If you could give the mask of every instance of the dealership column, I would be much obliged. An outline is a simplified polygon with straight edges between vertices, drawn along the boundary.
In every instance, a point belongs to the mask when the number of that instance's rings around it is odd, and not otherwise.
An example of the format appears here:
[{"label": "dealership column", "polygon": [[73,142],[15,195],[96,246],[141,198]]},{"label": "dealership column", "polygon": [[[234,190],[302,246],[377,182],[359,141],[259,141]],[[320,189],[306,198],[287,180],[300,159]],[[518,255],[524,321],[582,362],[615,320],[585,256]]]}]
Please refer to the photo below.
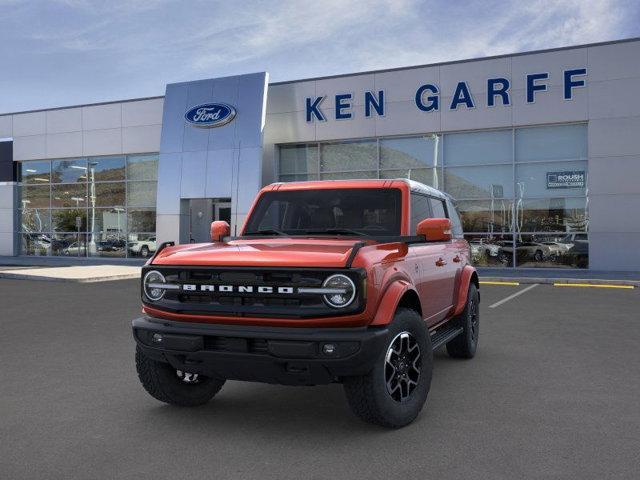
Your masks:
[{"label": "dealership column", "polygon": [[16,254],[14,233],[15,229],[16,193],[16,184],[14,176],[13,153],[13,142],[9,139],[0,139],[0,255],[12,256]]},{"label": "dealership column", "polygon": [[[189,223],[188,200],[204,198],[230,198],[232,203],[231,232],[235,235],[241,226],[255,196],[261,187],[262,165],[262,148],[268,77],[266,72],[167,85],[164,106],[158,173],[157,208],[157,232],[158,242],[169,241],[189,242]],[[210,117],[203,116],[189,117],[188,112],[201,105],[205,112],[214,112]],[[222,105],[235,113],[221,122],[216,109]]]}]

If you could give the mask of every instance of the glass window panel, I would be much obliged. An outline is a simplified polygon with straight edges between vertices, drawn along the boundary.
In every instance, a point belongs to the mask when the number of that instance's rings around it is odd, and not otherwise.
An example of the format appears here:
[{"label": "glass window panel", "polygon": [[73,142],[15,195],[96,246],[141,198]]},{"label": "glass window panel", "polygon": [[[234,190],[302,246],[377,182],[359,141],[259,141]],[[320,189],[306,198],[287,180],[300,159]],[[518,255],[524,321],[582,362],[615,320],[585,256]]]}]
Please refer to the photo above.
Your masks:
[{"label": "glass window panel", "polygon": [[21,162],[20,167],[21,183],[41,184],[50,182],[50,162],[48,161],[35,161]]},{"label": "glass window panel", "polygon": [[49,208],[50,196],[50,185],[30,185],[30,186],[21,186],[21,207],[25,209],[42,208]]},{"label": "glass window panel", "polygon": [[156,232],[156,209],[137,209],[137,210],[128,210],[128,225],[130,231],[147,232]]},{"label": "glass window panel", "polygon": [[93,171],[95,181],[106,181],[125,180],[125,156],[119,157],[93,157],[88,159],[88,163],[90,175],[89,181],[91,181],[91,171]]},{"label": "glass window panel", "polygon": [[420,195],[415,193],[411,193],[410,218],[410,225],[411,235],[415,235],[417,231],[417,226],[419,222],[432,216],[428,197],[424,195]]},{"label": "glass window panel", "polygon": [[[125,182],[114,183],[99,183],[95,184],[96,201],[95,205],[99,207],[116,206],[124,206],[125,202]],[[91,191],[92,186],[90,183],[89,190]]]},{"label": "glass window panel", "polygon": [[20,228],[22,232],[33,233],[49,232],[51,230],[50,211],[47,209],[33,208],[35,209],[25,209],[20,212]]},{"label": "glass window panel", "polygon": [[51,199],[52,207],[87,207],[87,184],[54,184],[52,186]]},{"label": "glass window panel", "polygon": [[512,253],[513,251],[512,236],[508,234],[504,235],[490,235],[468,234],[463,237],[469,242],[472,264],[479,267],[502,267],[510,265],[513,261]]},{"label": "glass window panel", "polygon": [[437,188],[441,181],[439,177],[441,176],[440,170],[436,168],[420,168],[418,169],[388,170],[380,171],[380,178],[406,178],[411,179],[432,187]]},{"label": "glass window panel", "polygon": [[[76,231],[85,232],[87,231],[87,213],[86,209],[62,209],[60,210],[52,210],[51,214],[52,230],[58,232],[72,232]],[[80,217],[80,228],[77,227],[77,218]]]},{"label": "glass window panel", "polygon": [[515,134],[515,141],[516,161],[557,160],[587,159],[587,125],[562,125],[543,127],[524,128],[516,129]]},{"label": "glass window panel", "polygon": [[[321,171],[326,172],[334,172],[351,171],[368,170],[377,171],[378,166],[377,145],[377,141],[356,141],[332,144],[323,144],[321,152]],[[375,177],[357,177],[360,178],[376,178]]]},{"label": "glass window panel", "polygon": [[424,167],[433,167],[439,164],[437,160],[439,156],[441,137],[434,135],[433,136],[384,139],[380,140],[380,160],[381,168],[386,169],[412,169]]},{"label": "glass window panel", "polygon": [[20,251],[22,255],[39,256],[47,256],[51,255],[51,239],[49,235],[45,234],[40,234],[29,233],[20,235]]},{"label": "glass window panel", "polygon": [[377,178],[377,171],[365,171],[363,172],[353,172],[331,173],[321,173],[321,180],[331,180],[354,179],[373,179]]},{"label": "glass window panel", "polygon": [[285,175],[280,175],[279,180],[283,182],[304,181],[318,180],[318,174],[287,174]]},{"label": "glass window panel", "polygon": [[126,234],[127,218],[125,208],[100,208],[93,210],[89,208],[87,221],[89,232],[95,233],[96,237],[95,241],[126,239]]},{"label": "glass window panel", "polygon": [[125,235],[117,235],[112,232],[107,231],[103,231],[98,233],[88,235],[87,252],[89,256],[94,257],[122,258],[126,256],[126,246],[127,244]]},{"label": "glass window panel", "polygon": [[294,145],[292,146],[281,146],[279,149],[279,174],[317,174],[318,168],[318,149],[317,145]]},{"label": "glass window panel", "polygon": [[476,165],[498,163],[511,164],[513,155],[512,142],[512,130],[502,130],[498,131],[476,132],[449,134],[444,135],[444,163],[446,166],[453,165]]},{"label": "glass window panel", "polygon": [[460,215],[464,232],[472,232],[479,233],[484,232],[492,234],[507,232],[512,231],[512,211],[513,201],[505,199],[495,199],[497,200],[473,201],[456,201],[457,211]]},{"label": "glass window panel", "polygon": [[128,206],[147,206],[151,207],[156,205],[156,196],[157,182],[139,182],[128,182],[128,196],[127,198]]},{"label": "glass window panel", "polygon": [[525,232],[535,232],[558,231],[563,232],[588,231],[588,212],[586,206],[586,198],[551,198],[531,200],[523,200],[516,202],[516,231]]},{"label": "glass window panel", "polygon": [[586,192],[587,176],[587,161],[581,162],[564,162],[520,164],[516,166],[516,197],[546,197],[569,196],[584,196]]},{"label": "glass window panel", "polygon": [[445,205],[443,201],[439,199],[433,198],[429,198],[433,218],[448,218],[446,214]]},{"label": "glass window panel", "polygon": [[537,235],[519,235],[516,239],[516,266],[528,268],[588,268],[588,240],[586,234],[573,234]]},{"label": "glass window panel", "polygon": [[51,255],[55,256],[86,257],[86,242],[87,238],[86,234],[65,233],[63,234],[54,234],[51,243]]},{"label": "glass window panel", "polygon": [[127,157],[128,169],[128,180],[157,180],[158,158],[158,154],[153,154],[151,155],[133,155]]},{"label": "glass window panel", "polygon": [[493,166],[445,168],[444,172],[445,182],[445,191],[457,199],[474,198],[508,198],[513,197],[513,167],[510,165],[506,166]]},{"label": "glass window panel", "polygon": [[87,181],[87,163],[86,159],[67,159],[65,160],[52,160],[52,166],[51,179],[52,183],[79,183]]}]

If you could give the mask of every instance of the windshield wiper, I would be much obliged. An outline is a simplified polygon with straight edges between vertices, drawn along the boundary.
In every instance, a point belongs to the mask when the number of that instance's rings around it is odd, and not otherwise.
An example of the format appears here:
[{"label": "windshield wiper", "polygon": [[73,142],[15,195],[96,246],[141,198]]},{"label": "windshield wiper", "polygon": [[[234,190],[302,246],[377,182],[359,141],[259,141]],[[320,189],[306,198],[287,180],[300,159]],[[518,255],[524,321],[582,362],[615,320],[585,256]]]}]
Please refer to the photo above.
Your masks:
[{"label": "windshield wiper", "polygon": [[329,229],[305,230],[304,233],[307,234],[327,234],[346,235],[350,235],[365,236],[366,234],[355,230],[344,228],[327,228]]},{"label": "windshield wiper", "polygon": [[245,235],[273,235],[286,236],[288,235],[284,232],[276,229],[261,229],[256,231],[250,232],[246,232]]}]

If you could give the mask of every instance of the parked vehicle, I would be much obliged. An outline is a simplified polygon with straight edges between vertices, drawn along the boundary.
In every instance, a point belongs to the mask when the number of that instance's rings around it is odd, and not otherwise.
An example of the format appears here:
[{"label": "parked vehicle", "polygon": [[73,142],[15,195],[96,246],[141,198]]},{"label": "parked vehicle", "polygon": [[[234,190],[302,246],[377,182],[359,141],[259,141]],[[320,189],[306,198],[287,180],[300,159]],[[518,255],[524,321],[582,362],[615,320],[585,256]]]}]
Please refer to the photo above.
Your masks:
[{"label": "parked vehicle", "polygon": [[63,254],[66,256],[85,256],[85,246],[84,242],[74,242],[63,248]]},{"label": "parked vehicle", "polygon": [[[541,262],[551,257],[551,248],[547,245],[537,242],[516,242],[516,260],[519,262],[523,262],[530,261]],[[511,242],[501,242],[501,244],[499,256],[503,264],[512,264],[513,246]]]},{"label": "parked vehicle", "polygon": [[[136,348],[136,365],[140,381],[149,394],[161,401],[180,406],[203,405],[218,393],[227,379],[294,385],[342,383],[351,409],[364,420],[388,427],[401,427],[413,421],[422,409],[431,385],[433,350],[445,345],[450,357],[471,359],[477,351],[479,328],[479,285],[477,273],[469,261],[469,244],[463,239],[460,221],[449,197],[435,189],[407,180],[347,180],[273,184],[261,190],[238,237],[229,239],[229,224],[219,221],[211,223],[211,243],[178,245],[169,242],[161,245],[143,269],[141,287],[144,316],[132,322]],[[443,212],[435,219],[432,212]]]},{"label": "parked vehicle", "polygon": [[156,252],[156,237],[154,236],[143,240],[139,239],[129,244],[129,250],[130,254],[134,256],[138,255],[144,258],[147,258],[151,254]]}]

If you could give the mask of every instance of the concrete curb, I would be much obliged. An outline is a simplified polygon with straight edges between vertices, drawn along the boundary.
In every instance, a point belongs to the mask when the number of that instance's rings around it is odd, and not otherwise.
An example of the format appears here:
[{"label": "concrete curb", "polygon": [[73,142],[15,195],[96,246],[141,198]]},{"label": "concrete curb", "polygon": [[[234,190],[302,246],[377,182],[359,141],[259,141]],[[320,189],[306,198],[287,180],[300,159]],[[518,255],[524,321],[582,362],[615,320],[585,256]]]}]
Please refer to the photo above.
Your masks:
[{"label": "concrete curb", "polygon": [[608,279],[600,279],[588,278],[584,279],[580,278],[559,278],[537,277],[516,277],[484,276],[480,276],[480,282],[516,282],[522,284],[553,284],[557,283],[562,284],[577,284],[600,285],[629,286],[640,287],[640,280]]},{"label": "concrete curb", "polygon": [[0,278],[19,280],[26,280],[69,283],[92,283],[131,279],[140,279],[140,274],[122,274],[106,276],[102,276],[83,278],[64,278],[49,276],[40,276],[24,274],[3,272],[4,273],[0,273]]}]

